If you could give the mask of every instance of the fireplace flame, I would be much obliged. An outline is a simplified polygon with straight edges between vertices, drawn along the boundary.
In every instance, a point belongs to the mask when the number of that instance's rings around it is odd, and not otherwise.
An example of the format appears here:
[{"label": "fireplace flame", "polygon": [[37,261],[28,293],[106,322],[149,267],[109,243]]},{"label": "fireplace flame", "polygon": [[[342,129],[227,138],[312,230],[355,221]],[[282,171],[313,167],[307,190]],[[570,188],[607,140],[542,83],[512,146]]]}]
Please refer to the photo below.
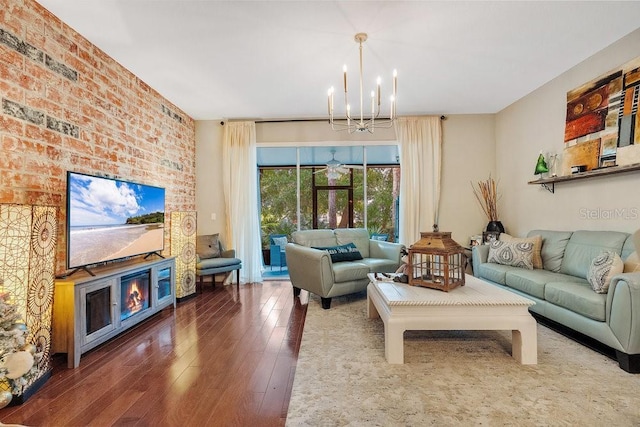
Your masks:
[{"label": "fireplace flame", "polygon": [[138,286],[137,282],[133,281],[131,284],[128,291],[127,306],[130,313],[135,313],[143,309],[144,296],[140,290]]}]

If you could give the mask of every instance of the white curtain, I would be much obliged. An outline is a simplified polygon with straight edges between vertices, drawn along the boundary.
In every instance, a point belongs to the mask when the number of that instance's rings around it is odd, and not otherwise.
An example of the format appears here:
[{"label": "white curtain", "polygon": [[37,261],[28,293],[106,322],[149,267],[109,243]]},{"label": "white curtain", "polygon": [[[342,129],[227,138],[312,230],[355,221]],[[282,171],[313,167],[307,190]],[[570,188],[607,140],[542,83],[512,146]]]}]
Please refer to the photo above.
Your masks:
[{"label": "white curtain", "polygon": [[399,217],[400,229],[399,242],[409,246],[420,239],[420,232],[433,232],[433,225],[438,223],[438,215],[440,196],[441,174],[441,154],[442,136],[441,121],[440,117],[399,117],[395,125],[396,135],[399,144],[400,164],[401,169]]},{"label": "white curtain", "polygon": [[224,137],[222,150],[223,176],[223,187],[226,209],[226,233],[225,240],[226,246],[236,250],[236,257],[242,260],[241,281],[246,282],[258,282],[262,280],[261,276],[262,262],[258,203],[257,172],[255,122],[227,122],[224,127]]}]

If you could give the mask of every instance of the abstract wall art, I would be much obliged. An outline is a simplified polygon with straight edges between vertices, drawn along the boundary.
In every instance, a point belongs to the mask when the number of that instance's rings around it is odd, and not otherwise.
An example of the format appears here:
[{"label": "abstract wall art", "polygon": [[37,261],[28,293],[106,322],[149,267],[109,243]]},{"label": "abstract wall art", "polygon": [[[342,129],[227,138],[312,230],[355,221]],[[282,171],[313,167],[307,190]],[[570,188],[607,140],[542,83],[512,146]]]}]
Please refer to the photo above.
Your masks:
[{"label": "abstract wall art", "polygon": [[564,140],[565,144],[562,166],[562,175],[570,174],[571,166],[584,166],[589,170],[617,165],[626,165],[640,162],[640,117],[638,111],[640,92],[640,58],[636,58],[620,67],[596,78],[567,93],[566,119]]}]

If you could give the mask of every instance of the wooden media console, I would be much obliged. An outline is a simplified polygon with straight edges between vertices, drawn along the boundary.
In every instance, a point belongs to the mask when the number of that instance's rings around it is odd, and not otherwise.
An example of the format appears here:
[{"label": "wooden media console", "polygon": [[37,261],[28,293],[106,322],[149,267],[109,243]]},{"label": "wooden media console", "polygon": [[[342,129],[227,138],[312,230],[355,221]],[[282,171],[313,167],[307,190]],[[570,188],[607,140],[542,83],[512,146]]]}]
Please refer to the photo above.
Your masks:
[{"label": "wooden media console", "polygon": [[85,272],[78,272],[77,277],[66,279],[56,280],[55,284],[52,326],[52,353],[67,353],[67,367],[74,368],[79,366],[80,358],[82,354],[114,337],[163,309],[172,305],[175,309],[176,296],[175,291],[175,259],[172,257],[159,260],[133,260],[94,269],[95,276]]}]

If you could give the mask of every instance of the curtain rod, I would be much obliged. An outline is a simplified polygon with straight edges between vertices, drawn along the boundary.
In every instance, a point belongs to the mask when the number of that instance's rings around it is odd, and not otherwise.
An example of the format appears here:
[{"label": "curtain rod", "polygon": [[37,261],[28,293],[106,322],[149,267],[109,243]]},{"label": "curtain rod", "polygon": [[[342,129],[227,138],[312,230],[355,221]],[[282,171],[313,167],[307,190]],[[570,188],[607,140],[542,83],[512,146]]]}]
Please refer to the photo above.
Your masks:
[{"label": "curtain rod", "polygon": [[[321,122],[326,121],[327,123],[329,119],[323,119],[270,119],[252,120],[256,123],[282,123],[303,122]],[[249,119],[229,119],[228,122],[242,121],[251,120]],[[441,115],[440,118],[441,120],[445,120],[448,118],[444,115]],[[220,124],[223,125],[225,124],[225,121],[221,121]],[[378,120],[385,120],[385,118],[381,118]]]}]

